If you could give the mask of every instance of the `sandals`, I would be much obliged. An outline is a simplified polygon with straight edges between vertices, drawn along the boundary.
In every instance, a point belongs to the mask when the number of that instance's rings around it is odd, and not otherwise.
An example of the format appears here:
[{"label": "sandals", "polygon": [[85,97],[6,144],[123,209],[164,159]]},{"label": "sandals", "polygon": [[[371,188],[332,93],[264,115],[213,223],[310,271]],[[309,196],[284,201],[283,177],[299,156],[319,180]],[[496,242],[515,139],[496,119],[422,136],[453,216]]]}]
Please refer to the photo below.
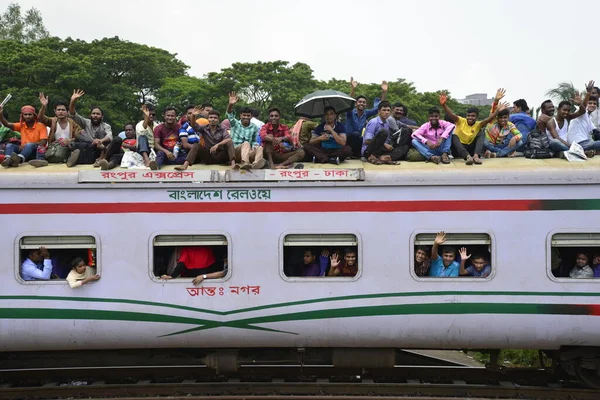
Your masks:
[{"label": "sandals", "polygon": [[367,160],[370,163],[376,165],[381,165],[384,163],[376,157],[377,156],[371,155],[370,155]]}]

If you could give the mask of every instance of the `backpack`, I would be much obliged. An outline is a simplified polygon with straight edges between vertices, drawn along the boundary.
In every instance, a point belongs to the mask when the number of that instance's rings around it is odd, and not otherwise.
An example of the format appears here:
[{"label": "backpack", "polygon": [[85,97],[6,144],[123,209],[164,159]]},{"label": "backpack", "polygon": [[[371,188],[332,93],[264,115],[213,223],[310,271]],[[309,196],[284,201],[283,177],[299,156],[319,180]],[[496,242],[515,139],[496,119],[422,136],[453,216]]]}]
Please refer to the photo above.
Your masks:
[{"label": "backpack", "polygon": [[48,162],[53,163],[64,163],[67,159],[71,152],[71,150],[69,147],[61,145],[57,140],[49,145],[45,153],[45,158]]},{"label": "backpack", "polygon": [[535,128],[534,130],[530,131],[528,136],[526,148],[524,155],[527,158],[539,159],[552,158],[553,154],[549,147],[550,141],[545,133],[541,132]]}]

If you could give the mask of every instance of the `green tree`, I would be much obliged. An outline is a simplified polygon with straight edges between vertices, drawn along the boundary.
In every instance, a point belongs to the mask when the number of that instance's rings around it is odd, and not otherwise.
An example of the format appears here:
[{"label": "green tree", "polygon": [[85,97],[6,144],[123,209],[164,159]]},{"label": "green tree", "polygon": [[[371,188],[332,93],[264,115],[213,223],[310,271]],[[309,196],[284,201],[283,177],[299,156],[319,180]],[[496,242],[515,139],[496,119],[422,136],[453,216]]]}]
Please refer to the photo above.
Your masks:
[{"label": "green tree", "polygon": [[564,100],[569,101],[574,98],[575,94],[579,92],[577,90],[574,86],[572,82],[560,82],[557,87],[550,90],[545,94],[551,97],[560,102]]},{"label": "green tree", "polygon": [[236,91],[244,104],[259,110],[264,117],[269,108],[276,106],[280,109],[285,120],[290,121],[294,119],[293,114],[294,105],[305,95],[316,90],[316,82],[313,76],[313,70],[306,64],[300,62],[290,66],[287,61],[276,61],[272,62],[242,63],[235,63],[230,67],[222,69],[221,72],[212,72],[207,75],[207,82],[214,87],[214,94],[220,96],[213,104],[223,111],[227,102],[227,92]]},{"label": "green tree", "polygon": [[32,8],[26,11],[24,15],[21,10],[21,6],[17,3],[10,3],[6,11],[0,17],[0,40],[12,40],[23,43],[28,43],[49,37],[49,34],[44,25],[41,13],[36,8]]},{"label": "green tree", "polygon": [[106,121],[115,125],[115,129],[119,129],[124,123],[141,118],[140,107],[143,102],[157,102],[157,94],[166,79],[185,76],[188,67],[173,54],[163,50],[121,40],[116,37],[88,42],[70,39],[46,38],[34,43],[22,43],[15,41],[0,41],[0,47],[4,50],[0,59],[0,95],[12,94],[13,98],[6,108],[12,119],[18,115],[20,107],[25,104],[38,105],[38,93],[43,92],[49,95],[52,103],[58,99],[69,99],[73,89],[80,88],[86,91],[86,95],[78,104],[81,114],[87,114],[89,106],[99,106],[104,110]]}]

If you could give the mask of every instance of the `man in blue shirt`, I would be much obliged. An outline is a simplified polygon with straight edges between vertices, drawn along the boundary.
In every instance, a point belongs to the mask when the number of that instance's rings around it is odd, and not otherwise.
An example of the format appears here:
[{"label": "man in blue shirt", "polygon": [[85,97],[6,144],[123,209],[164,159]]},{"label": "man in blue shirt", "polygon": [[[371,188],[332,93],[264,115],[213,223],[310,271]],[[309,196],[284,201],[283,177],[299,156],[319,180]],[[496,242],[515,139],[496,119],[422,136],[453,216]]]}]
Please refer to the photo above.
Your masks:
[{"label": "man in blue shirt", "polygon": [[[367,104],[367,100],[365,96],[359,95],[356,99],[355,109],[346,113],[346,118],[345,129],[348,136],[348,143],[352,149],[353,154],[356,158],[361,156],[362,138],[362,131],[366,126],[367,120],[378,113],[378,106],[380,101],[384,101],[387,95],[388,85],[386,81],[383,81],[381,85],[382,91],[381,99],[377,98],[374,101],[374,106],[372,109],[366,110]],[[350,96],[354,98],[355,92],[358,82],[351,77],[351,91]]]},{"label": "man in blue shirt", "polygon": [[439,246],[445,242],[445,232],[442,231],[437,234],[432,248],[430,274],[430,277],[458,277],[459,273],[459,263],[455,261],[455,248],[448,246],[442,247],[442,257],[438,253]]},{"label": "man in blue shirt", "polygon": [[386,101],[381,101],[378,106],[378,116],[369,121],[366,128],[363,140],[362,153],[368,162],[376,165],[385,164],[396,164],[402,155],[401,148],[394,149],[391,143],[390,125],[389,120],[391,112],[391,108],[390,103]]},{"label": "man in blue shirt", "polygon": [[29,250],[27,257],[22,264],[21,269],[21,278],[26,281],[35,280],[50,280],[53,268],[53,267],[48,250],[44,247],[40,247],[39,249],[33,249]]},{"label": "man in blue shirt", "polygon": [[310,142],[303,145],[306,156],[315,163],[327,163],[338,164],[348,158],[352,153],[352,149],[346,143],[346,132],[343,124],[337,121],[337,115],[334,107],[326,107],[324,111],[324,118],[325,122],[317,126],[314,130]]},{"label": "man in blue shirt", "polygon": [[513,123],[521,133],[523,142],[525,144],[527,143],[527,139],[529,132],[535,129],[537,124],[535,120],[528,114],[530,110],[525,100],[524,99],[520,99],[513,102],[513,109],[512,113],[509,118],[509,121]]}]

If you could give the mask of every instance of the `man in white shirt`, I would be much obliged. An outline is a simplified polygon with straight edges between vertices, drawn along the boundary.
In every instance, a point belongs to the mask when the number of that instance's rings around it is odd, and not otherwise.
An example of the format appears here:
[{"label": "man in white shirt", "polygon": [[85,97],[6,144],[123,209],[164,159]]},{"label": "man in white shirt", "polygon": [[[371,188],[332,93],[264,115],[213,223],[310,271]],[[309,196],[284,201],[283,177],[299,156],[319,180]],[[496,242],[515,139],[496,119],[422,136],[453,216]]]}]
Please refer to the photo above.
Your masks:
[{"label": "man in white shirt", "polygon": [[598,106],[598,97],[590,96],[587,106],[586,112],[580,116],[572,120],[569,125],[567,138],[569,143],[579,143],[585,151],[587,157],[593,157],[597,151],[600,151],[600,141],[594,141],[592,138],[592,132],[594,128],[591,119],[591,114],[597,110]]},{"label": "man in white shirt", "polygon": [[136,136],[138,153],[142,155],[146,167],[150,167],[150,156],[151,152],[154,147],[154,130],[159,124],[155,121],[156,113],[155,108],[151,105],[144,104],[141,109],[145,118],[136,125]]},{"label": "man in white shirt", "polygon": [[33,249],[29,250],[27,259],[22,263],[21,270],[21,278],[28,281],[33,280],[49,280],[51,276],[53,267],[48,250],[43,246],[38,249]]},{"label": "man in white shirt", "polygon": [[260,133],[260,130],[265,123],[258,119],[260,115],[260,111],[257,109],[253,109],[252,112],[252,117],[250,122],[258,127]]}]

